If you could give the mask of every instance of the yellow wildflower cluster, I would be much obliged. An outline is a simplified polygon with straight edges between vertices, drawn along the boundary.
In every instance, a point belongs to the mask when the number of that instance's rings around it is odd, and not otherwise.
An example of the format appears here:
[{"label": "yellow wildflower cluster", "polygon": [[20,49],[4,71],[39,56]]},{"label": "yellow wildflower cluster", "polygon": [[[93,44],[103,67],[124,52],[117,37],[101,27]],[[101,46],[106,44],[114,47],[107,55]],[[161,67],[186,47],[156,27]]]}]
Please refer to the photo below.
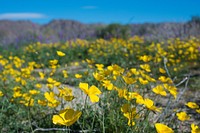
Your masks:
[{"label": "yellow wildflower cluster", "polygon": [[[73,92],[75,91],[82,91],[81,95],[86,96],[86,100],[79,100],[87,105],[87,97],[90,101],[91,107],[99,111],[90,114],[94,114],[93,121],[98,116],[108,116],[103,114],[105,106],[106,111],[118,110],[122,117],[118,118],[127,122],[128,127],[137,127],[139,123],[148,120],[149,114],[161,114],[164,108],[160,105],[157,99],[162,98],[171,98],[175,101],[177,99],[179,90],[176,85],[175,80],[173,80],[173,75],[182,71],[184,67],[189,68],[199,65],[200,53],[198,49],[200,46],[200,41],[195,38],[183,41],[179,39],[168,40],[167,42],[153,43],[146,44],[142,37],[134,37],[127,40],[117,39],[114,38],[110,40],[99,39],[92,41],[81,40],[69,41],[63,44],[59,43],[47,44],[38,43],[26,46],[23,49],[24,53],[20,56],[16,56],[12,53],[7,56],[0,55],[0,76],[1,82],[0,99],[6,99],[12,104],[20,104],[19,108],[24,107],[30,110],[37,108],[47,110],[51,113],[53,123],[60,125],[70,126],[76,122],[81,116],[91,113],[84,114],[86,108],[77,108],[84,105],[75,106],[75,100],[82,97]],[[166,132],[173,133],[174,131],[166,125],[161,123],[153,123],[157,132],[162,133]],[[176,115],[180,121],[190,120],[191,117],[185,112],[177,112]],[[185,105],[200,114],[200,107],[197,103],[189,102]],[[191,126],[191,133],[199,133],[199,127],[193,123]],[[73,90],[65,85],[67,82],[77,88]],[[79,67],[85,71],[81,73],[77,72]],[[67,65],[75,67],[69,69]]]}]

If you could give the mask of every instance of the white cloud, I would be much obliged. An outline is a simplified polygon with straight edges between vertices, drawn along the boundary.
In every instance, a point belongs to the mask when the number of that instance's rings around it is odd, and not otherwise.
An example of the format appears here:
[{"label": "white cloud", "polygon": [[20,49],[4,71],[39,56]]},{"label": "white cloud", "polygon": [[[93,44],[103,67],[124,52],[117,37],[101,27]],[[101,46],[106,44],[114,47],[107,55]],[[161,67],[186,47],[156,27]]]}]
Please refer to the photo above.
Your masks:
[{"label": "white cloud", "polygon": [[96,9],[98,7],[94,6],[84,6],[80,8],[84,9]]},{"label": "white cloud", "polygon": [[3,13],[5,14],[0,14],[0,19],[35,19],[46,18],[47,16],[43,14],[37,13]]}]

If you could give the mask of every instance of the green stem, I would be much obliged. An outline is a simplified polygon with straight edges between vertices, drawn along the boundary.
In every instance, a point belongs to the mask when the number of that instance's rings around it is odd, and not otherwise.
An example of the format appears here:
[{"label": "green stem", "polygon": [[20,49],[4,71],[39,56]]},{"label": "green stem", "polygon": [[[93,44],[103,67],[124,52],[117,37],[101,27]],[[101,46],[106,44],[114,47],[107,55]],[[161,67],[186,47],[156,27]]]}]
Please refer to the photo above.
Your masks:
[{"label": "green stem", "polygon": [[92,123],[92,125],[91,132],[93,130],[94,126],[95,119],[95,115],[94,115]]},{"label": "green stem", "polygon": [[28,117],[29,125],[31,129],[32,133],[33,131],[33,130],[31,122],[30,109],[30,107],[28,107]]},{"label": "green stem", "polygon": [[88,96],[87,94],[84,102],[84,110],[87,106],[87,100]]},{"label": "green stem", "polygon": [[103,133],[105,133],[105,126],[104,123],[105,125],[104,120],[105,120],[104,117],[104,112],[103,114]]}]

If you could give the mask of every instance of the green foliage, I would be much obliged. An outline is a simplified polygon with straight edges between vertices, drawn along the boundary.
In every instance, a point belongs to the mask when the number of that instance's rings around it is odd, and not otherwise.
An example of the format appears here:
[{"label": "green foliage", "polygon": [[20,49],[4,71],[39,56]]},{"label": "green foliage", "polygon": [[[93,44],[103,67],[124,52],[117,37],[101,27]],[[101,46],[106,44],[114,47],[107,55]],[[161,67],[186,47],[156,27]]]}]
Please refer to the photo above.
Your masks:
[{"label": "green foliage", "polygon": [[192,16],[190,21],[188,22],[191,23],[195,23],[200,25],[200,16]]},{"label": "green foliage", "polygon": [[110,24],[106,26],[107,27],[101,29],[97,31],[97,37],[100,38],[108,39],[113,38],[121,38],[126,39],[130,37],[130,29],[129,25],[123,25],[119,24],[115,23],[117,24]]}]

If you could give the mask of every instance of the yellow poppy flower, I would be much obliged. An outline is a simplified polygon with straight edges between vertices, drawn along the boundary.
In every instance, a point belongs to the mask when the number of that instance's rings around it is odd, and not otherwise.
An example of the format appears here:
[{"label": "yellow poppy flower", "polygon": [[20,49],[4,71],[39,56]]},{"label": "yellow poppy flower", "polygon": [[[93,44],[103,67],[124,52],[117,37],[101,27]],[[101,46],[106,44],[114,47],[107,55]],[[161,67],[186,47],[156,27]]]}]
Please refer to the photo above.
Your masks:
[{"label": "yellow poppy flower", "polygon": [[31,95],[35,95],[40,93],[40,91],[36,90],[29,90],[29,92]]},{"label": "yellow poppy flower", "polygon": [[74,111],[73,109],[67,108],[65,109],[60,111],[58,115],[53,115],[53,116],[52,120],[54,124],[63,125],[70,126],[76,122],[78,120],[82,113],[79,111]]},{"label": "yellow poppy flower", "polygon": [[193,123],[191,125],[191,133],[200,133],[200,128],[196,125]]},{"label": "yellow poppy flower", "polygon": [[66,88],[61,89],[63,88],[58,88],[59,92],[58,96],[61,97],[62,97],[67,101],[72,101],[74,98],[72,91],[70,88],[64,87]]},{"label": "yellow poppy flower", "polygon": [[167,84],[164,84],[164,87],[169,91],[171,95],[173,95],[175,99],[176,99],[178,92],[177,93],[177,88],[175,86],[171,86]]},{"label": "yellow poppy flower", "polygon": [[75,76],[77,79],[82,78],[82,75],[80,74],[75,74]]},{"label": "yellow poppy flower", "polygon": [[139,66],[147,72],[151,72],[150,65],[148,64],[144,64]]},{"label": "yellow poppy flower", "polygon": [[138,81],[134,78],[129,77],[125,76],[123,76],[123,78],[126,84],[133,84],[137,82]]},{"label": "yellow poppy flower", "polygon": [[149,83],[148,80],[142,79],[144,78],[139,77],[139,82],[143,85],[145,85]]},{"label": "yellow poppy flower", "polygon": [[159,72],[163,74],[167,73],[166,72],[163,68],[159,68]]},{"label": "yellow poppy flower", "polygon": [[160,95],[164,96],[168,95],[167,94],[162,85],[158,85],[152,89],[153,92]]},{"label": "yellow poppy flower", "polygon": [[138,114],[137,116],[136,108],[132,108],[131,109],[130,104],[125,104],[121,107],[121,111],[125,114],[124,115],[128,120],[128,125],[130,126],[134,126],[135,124],[136,123],[132,120],[135,118],[139,118]]},{"label": "yellow poppy flower", "polygon": [[139,73],[136,68],[132,68],[131,67],[130,72],[135,75],[139,75]]},{"label": "yellow poppy flower", "polygon": [[144,100],[142,96],[136,92],[127,92],[127,90],[125,94],[124,92],[124,98],[129,101],[133,99],[136,99],[136,103],[139,104],[144,104]]},{"label": "yellow poppy flower", "polygon": [[13,98],[17,98],[22,96],[22,93],[19,91],[14,91],[13,96]]},{"label": "yellow poppy flower", "polygon": [[26,101],[27,102],[23,104],[26,106],[34,106],[34,99],[32,98],[30,100]]},{"label": "yellow poppy flower", "polygon": [[156,123],[155,125],[157,133],[174,133],[174,131],[172,129],[165,125],[161,123]]},{"label": "yellow poppy flower", "polygon": [[38,104],[43,105],[41,106],[46,106],[47,105],[47,101],[43,100],[38,100]]},{"label": "yellow poppy flower", "polygon": [[179,112],[181,113],[176,113],[176,115],[180,121],[190,120],[188,119],[190,119],[190,115],[189,117],[186,112]]},{"label": "yellow poppy flower", "polygon": [[199,108],[199,104],[198,106],[195,102],[189,102],[186,104],[189,108],[194,109],[195,109]]},{"label": "yellow poppy flower", "polygon": [[96,66],[98,70],[103,70],[104,66],[103,64],[95,64],[95,66]]},{"label": "yellow poppy flower", "polygon": [[56,101],[55,97],[55,93],[53,92],[45,92],[44,95],[46,99],[50,102],[55,102]]},{"label": "yellow poppy flower", "polygon": [[95,62],[92,60],[86,59],[86,62],[89,64],[93,64]]},{"label": "yellow poppy flower", "polygon": [[154,102],[150,99],[146,98],[148,99],[144,99],[144,105],[150,110],[154,111],[161,112],[161,108],[156,108],[158,107],[154,106]]},{"label": "yellow poppy flower", "polygon": [[99,96],[101,94],[101,92],[97,87],[93,85],[88,89],[88,83],[81,83],[80,82],[79,87],[86,95],[88,95],[92,103],[98,102],[99,100],[98,94]]},{"label": "yellow poppy flower", "polygon": [[44,79],[45,75],[43,72],[39,72],[40,79]]},{"label": "yellow poppy flower", "polygon": [[126,89],[122,89],[115,87],[114,88],[118,93],[118,97],[120,98],[124,97],[127,93],[127,90]]},{"label": "yellow poppy flower", "polygon": [[0,91],[0,97],[4,95],[2,91]]},{"label": "yellow poppy flower", "polygon": [[47,80],[48,83],[53,84],[57,81],[55,80],[54,79],[49,77]]},{"label": "yellow poppy flower", "polygon": [[100,81],[104,79],[104,76],[101,74],[96,72],[94,73],[93,74],[94,78],[98,81]]},{"label": "yellow poppy flower", "polygon": [[104,80],[103,82],[103,86],[107,88],[108,90],[112,90],[113,88],[113,84],[108,80]]},{"label": "yellow poppy flower", "polygon": [[167,77],[163,76],[160,76],[158,79],[163,83],[171,83],[169,84],[173,83],[171,79]]},{"label": "yellow poppy flower", "polygon": [[145,56],[140,56],[139,59],[145,62],[149,62],[152,58],[152,56],[144,55]]},{"label": "yellow poppy flower", "polygon": [[51,107],[57,107],[60,103],[57,99],[56,101],[55,94],[54,92],[45,92],[44,95],[45,97],[48,101],[48,106]]},{"label": "yellow poppy flower", "polygon": [[42,88],[42,85],[38,83],[38,84],[35,85],[35,87],[39,89]]},{"label": "yellow poppy flower", "polygon": [[196,112],[200,114],[200,109],[196,109]]},{"label": "yellow poppy flower", "polygon": [[61,56],[66,56],[64,55],[66,54],[61,51],[57,51],[57,55],[63,57]]},{"label": "yellow poppy flower", "polygon": [[58,61],[59,60],[53,59],[55,60],[49,60],[49,64],[52,66],[57,65]]},{"label": "yellow poppy flower", "polygon": [[68,74],[66,70],[64,70],[62,71],[64,78],[67,78],[68,76]]}]

